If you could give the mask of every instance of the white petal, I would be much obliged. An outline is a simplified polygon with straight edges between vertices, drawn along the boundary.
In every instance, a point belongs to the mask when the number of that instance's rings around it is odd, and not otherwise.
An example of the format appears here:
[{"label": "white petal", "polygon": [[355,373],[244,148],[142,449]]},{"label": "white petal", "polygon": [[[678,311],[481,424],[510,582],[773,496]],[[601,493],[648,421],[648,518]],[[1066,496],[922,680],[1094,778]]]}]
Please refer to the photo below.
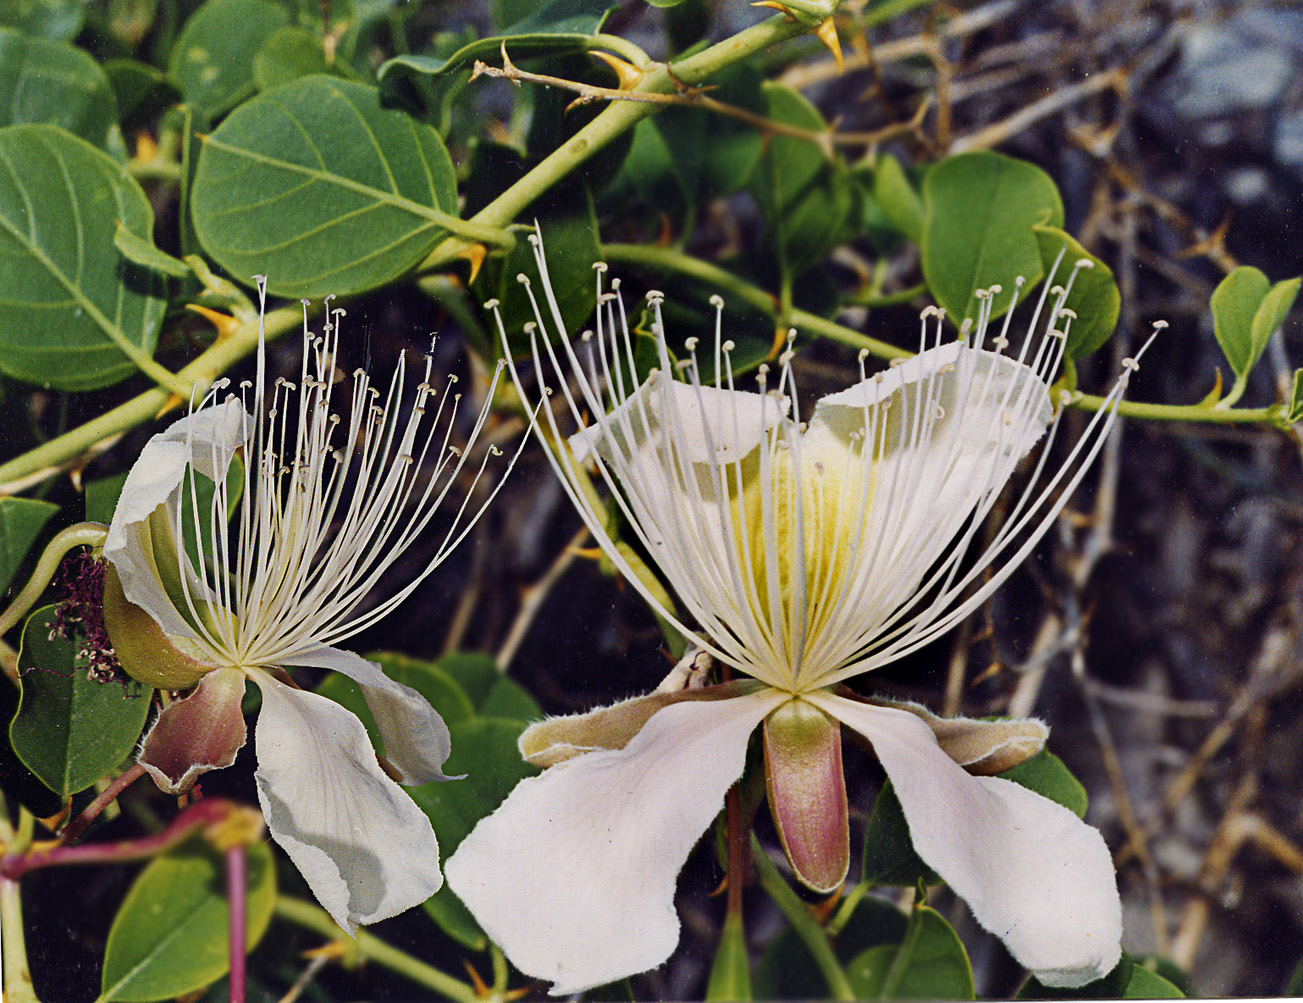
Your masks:
[{"label": "white petal", "polygon": [[[104,557],[113,563],[127,598],[147,612],[169,633],[194,638],[196,634],[162,586],[156,553],[175,555],[177,548],[170,527],[166,530],[168,538],[156,547],[153,533],[163,520],[150,520],[160,505],[177,504],[189,464],[210,479],[224,478],[236,448],[243,443],[247,416],[238,400],[229,399],[225,403],[194,412],[150,439],[131,468],[119,498],[104,546]],[[204,593],[191,572],[191,581],[197,601]]]},{"label": "white petal", "polygon": [[256,668],[249,673],[261,687],[263,701],[256,728],[258,797],[271,833],[290,857],[323,907],[342,928],[352,934],[358,925],[384,920],[424,901],[441,886],[437,842],[428,819],[395,782],[382,771],[358,717],[321,695],[288,687]]},{"label": "white petal", "polygon": [[344,649],[321,647],[281,659],[281,664],[320,667],[340,672],[358,683],[379,731],[386,759],[399,773],[398,782],[408,785],[419,785],[436,780],[443,781],[463,778],[446,776],[441,769],[451,752],[449,731],[441,716],[418,691],[387,677],[379,665]]},{"label": "white petal", "polygon": [[554,981],[553,995],[573,993],[654,967],[667,959],[678,941],[679,923],[673,904],[677,875],[692,848],[721,807],[725,793],[742,772],[749,735],[764,717],[787,697],[769,689],[722,701],[677,703],[657,712],[624,749],[588,752],[521,782],[498,810],[478,824],[446,864],[449,885],[522,973]]},{"label": "white petal", "polygon": [[823,692],[805,698],[868,738],[896,790],[917,852],[969,906],[980,925],[1000,937],[1017,961],[1049,987],[1080,987],[1108,973],[1120,958],[1121,908],[1111,856],[1100,834],[1066,809],[1008,780],[970,776],[943,753],[926,723],[908,711],[858,703]]},{"label": "white petal", "polygon": [[676,445],[691,463],[737,462],[758,446],[764,433],[785,416],[788,404],[785,398],[683,383],[656,373],[623,404],[568,440],[576,462],[585,463],[594,449],[609,463],[617,451],[627,459],[647,446],[658,446],[664,433],[674,434]]}]

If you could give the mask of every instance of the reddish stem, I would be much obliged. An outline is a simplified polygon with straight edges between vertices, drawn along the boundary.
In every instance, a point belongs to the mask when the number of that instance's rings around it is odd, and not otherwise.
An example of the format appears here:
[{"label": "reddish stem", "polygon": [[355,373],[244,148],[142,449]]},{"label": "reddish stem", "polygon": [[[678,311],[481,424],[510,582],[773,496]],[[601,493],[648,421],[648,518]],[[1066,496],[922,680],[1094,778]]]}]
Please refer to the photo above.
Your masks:
[{"label": "reddish stem", "polygon": [[238,844],[226,850],[226,871],[229,914],[229,954],[230,958],[229,1003],[245,1003],[246,993],[246,954],[247,936],[246,853],[244,844]]},{"label": "reddish stem", "polygon": [[160,833],[145,838],[79,846],[69,846],[57,844],[36,844],[23,853],[5,857],[0,862],[0,876],[13,881],[31,871],[50,866],[102,863],[118,863],[150,857],[178,845],[197,830],[224,820],[239,806],[223,799],[209,798],[198,802],[186,809]]},{"label": "reddish stem", "polygon": [[727,910],[728,915],[740,915],[742,911],[742,895],[749,876],[750,852],[749,828],[743,816],[739,784],[733,784],[726,796],[726,805],[728,869]]},{"label": "reddish stem", "polygon": [[75,842],[110,803],[118,797],[122,791],[137,779],[145,772],[145,768],[137,763],[126,770],[117,778],[74,819],[65,827],[61,835],[63,840],[68,843]]}]

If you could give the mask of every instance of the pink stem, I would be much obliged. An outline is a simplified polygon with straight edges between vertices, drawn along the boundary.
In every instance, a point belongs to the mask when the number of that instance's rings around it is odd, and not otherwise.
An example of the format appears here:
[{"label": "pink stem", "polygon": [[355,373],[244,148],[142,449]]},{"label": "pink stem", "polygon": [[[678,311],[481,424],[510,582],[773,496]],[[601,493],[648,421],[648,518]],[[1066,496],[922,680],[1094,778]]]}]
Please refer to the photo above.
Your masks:
[{"label": "pink stem", "polygon": [[225,819],[237,805],[219,798],[208,798],[195,803],[185,810],[160,833],[145,838],[79,846],[53,845],[34,845],[25,852],[0,859],[0,877],[15,880],[30,871],[49,866],[101,863],[117,863],[147,858],[171,848],[180,843],[195,831]]},{"label": "pink stem", "polygon": [[229,953],[230,957],[229,998],[230,1003],[245,1003],[246,993],[246,948],[247,938],[246,855],[244,845],[236,845],[226,850],[227,886],[229,910]]},{"label": "pink stem", "polygon": [[85,808],[81,814],[67,825],[62,834],[64,841],[70,843],[75,841],[109,804],[118,797],[123,790],[137,779],[146,771],[138,762],[125,771]]}]

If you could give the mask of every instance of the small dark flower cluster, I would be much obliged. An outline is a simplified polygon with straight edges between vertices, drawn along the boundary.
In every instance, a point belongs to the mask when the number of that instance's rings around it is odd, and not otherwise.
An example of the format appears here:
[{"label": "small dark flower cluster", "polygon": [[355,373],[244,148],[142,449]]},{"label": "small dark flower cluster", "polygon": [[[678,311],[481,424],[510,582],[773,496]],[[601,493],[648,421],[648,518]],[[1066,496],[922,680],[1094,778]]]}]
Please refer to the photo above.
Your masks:
[{"label": "small dark flower cluster", "polygon": [[50,637],[67,638],[80,635],[84,644],[76,656],[88,662],[87,675],[89,680],[101,683],[118,682],[126,686],[128,678],[118,662],[103,620],[103,596],[106,565],[103,560],[82,549],[68,556],[62,564],[58,585],[67,598],[57,606],[54,620],[50,625]]}]

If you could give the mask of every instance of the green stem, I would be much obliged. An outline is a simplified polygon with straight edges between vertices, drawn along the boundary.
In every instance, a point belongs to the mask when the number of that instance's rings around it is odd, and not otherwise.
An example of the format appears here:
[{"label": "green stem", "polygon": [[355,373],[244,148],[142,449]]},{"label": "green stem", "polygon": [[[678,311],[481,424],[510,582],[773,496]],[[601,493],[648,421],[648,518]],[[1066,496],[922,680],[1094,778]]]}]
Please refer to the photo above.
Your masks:
[{"label": "green stem", "polygon": [[[19,881],[0,877],[0,977],[0,985],[5,1003],[40,1003],[33,989],[27,955]],[[15,837],[2,794],[0,795],[0,845],[4,845],[6,854]]]},{"label": "green stem", "polygon": [[[505,228],[533,202],[590,157],[644,118],[660,110],[661,105],[634,100],[614,101],[594,119],[470,220],[471,225]],[[631,91],[638,93],[669,93],[679,84],[694,85],[767,47],[807,32],[809,27],[779,14],[671,66],[661,66],[648,72]],[[454,259],[467,244],[464,240],[451,236],[439,244],[419,267],[418,271],[430,271]]]},{"label": "green stem", "polygon": [[[54,467],[85,451],[98,442],[149,421],[161,412],[171,396],[167,390],[156,387],[104,414],[0,466],[0,487],[47,467]],[[182,386],[181,397],[186,400],[197,391],[206,389],[219,374],[256,349],[258,341],[258,322],[255,316],[229,336],[223,337],[176,375]],[[267,314],[265,321],[267,342],[271,342],[302,323],[302,307],[296,304]]]},{"label": "green stem", "polygon": [[51,581],[65,555],[74,548],[84,546],[102,546],[107,534],[106,527],[96,523],[80,523],[61,530],[51,539],[42,553],[31,576],[21,591],[0,617],[0,636],[14,627],[34,605]]},{"label": "green stem", "polygon": [[[1204,422],[1212,424],[1279,424],[1282,409],[1278,407],[1250,409],[1216,409],[1203,405],[1169,405],[1135,402],[1124,400],[1118,406],[1118,413],[1123,416],[1148,420],[1179,422]],[[1088,411],[1100,411],[1105,405],[1105,398],[1081,393],[1072,400],[1072,406]]]},{"label": "green stem", "polygon": [[[602,246],[601,253],[608,262],[633,264],[674,272],[709,283],[733,295],[777,320],[780,313],[780,305],[772,294],[750,284],[722,268],[670,248],[623,244],[608,244]],[[825,337],[857,349],[865,349],[875,356],[887,359],[911,355],[907,350],[870,337],[793,306],[788,315],[789,321],[801,331]]]},{"label": "green stem", "polygon": [[814,918],[765,853],[757,840],[752,837],[752,857],[758,881],[761,886],[787,918],[793,929],[806,945],[825,979],[835,1000],[855,1000],[855,994],[845,971],[836,957],[825,930]]},{"label": "green stem", "polygon": [[[356,949],[358,954],[435,991],[452,1000],[464,1003],[476,1003],[479,999],[472,986],[448,975],[386,943],[364,930],[358,929],[356,937]],[[277,898],[275,912],[281,918],[334,940],[347,937],[324,910],[311,903],[282,895]]]}]

